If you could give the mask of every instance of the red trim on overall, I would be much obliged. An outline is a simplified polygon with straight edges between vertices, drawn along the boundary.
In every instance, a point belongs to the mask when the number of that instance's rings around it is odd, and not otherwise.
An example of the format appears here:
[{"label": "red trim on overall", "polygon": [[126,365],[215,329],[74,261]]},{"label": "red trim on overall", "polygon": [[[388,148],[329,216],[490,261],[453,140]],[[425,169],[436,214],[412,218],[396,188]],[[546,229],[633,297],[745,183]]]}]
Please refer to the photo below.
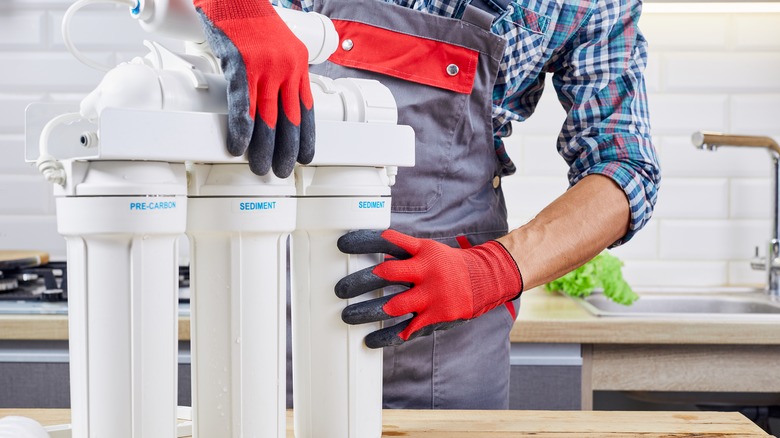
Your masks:
[{"label": "red trim on overall", "polygon": [[[336,52],[328,59],[339,65],[380,73],[401,79],[469,95],[473,87],[479,55],[478,51],[442,42],[392,31],[353,21],[332,20],[340,37],[340,45]],[[459,67],[456,75],[449,75],[446,68],[451,64]],[[344,40],[352,40],[352,48],[348,51],[343,49]]]},{"label": "red trim on overall", "polygon": [[[458,244],[462,249],[466,249],[472,247],[471,243],[469,241],[465,235],[460,235],[455,237]],[[516,318],[516,313],[514,305],[511,301],[507,301],[505,305],[513,320],[517,319]]]},{"label": "red trim on overall", "polygon": [[455,238],[460,248],[465,249],[473,247],[465,235],[460,235]]},{"label": "red trim on overall", "polygon": [[507,301],[505,304],[506,307],[511,316],[512,320],[515,320],[517,317],[514,305],[512,302],[513,301]]}]

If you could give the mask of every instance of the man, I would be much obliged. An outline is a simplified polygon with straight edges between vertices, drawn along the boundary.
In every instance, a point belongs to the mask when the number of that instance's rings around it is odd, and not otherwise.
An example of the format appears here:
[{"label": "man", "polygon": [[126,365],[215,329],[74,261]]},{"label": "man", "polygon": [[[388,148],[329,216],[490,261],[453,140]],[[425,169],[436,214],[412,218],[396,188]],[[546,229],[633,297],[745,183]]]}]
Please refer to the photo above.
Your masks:
[{"label": "man", "polygon": [[[660,179],[658,164],[650,136],[643,76],[647,44],[637,27],[641,0],[395,0],[306,0],[285,5],[319,12],[333,19],[342,41],[339,48],[326,64],[311,67],[312,72],[331,77],[376,78],[392,90],[399,106],[399,122],[415,128],[417,166],[400,171],[393,192],[392,229],[384,232],[357,230],[339,240],[341,251],[352,253],[384,252],[390,256],[384,263],[342,279],[335,292],[344,299],[388,285],[385,297],[346,308],[343,319],[352,324],[388,319],[385,328],[366,337],[368,347],[385,347],[384,404],[388,407],[419,408],[507,408],[509,337],[519,293],[554,279],[589,260],[605,248],[626,242],[650,219]],[[230,129],[229,148],[236,155],[247,153],[253,171],[288,176],[296,161],[306,165],[313,157],[313,111],[305,65],[306,51],[264,0],[194,0],[206,26],[209,42],[220,59],[229,82]],[[570,166],[570,189],[524,226],[508,232],[500,179],[516,170],[500,139],[511,134],[511,121],[521,122],[531,115],[542,93],[547,72],[553,74],[553,84],[567,115],[558,140],[558,151]]]}]

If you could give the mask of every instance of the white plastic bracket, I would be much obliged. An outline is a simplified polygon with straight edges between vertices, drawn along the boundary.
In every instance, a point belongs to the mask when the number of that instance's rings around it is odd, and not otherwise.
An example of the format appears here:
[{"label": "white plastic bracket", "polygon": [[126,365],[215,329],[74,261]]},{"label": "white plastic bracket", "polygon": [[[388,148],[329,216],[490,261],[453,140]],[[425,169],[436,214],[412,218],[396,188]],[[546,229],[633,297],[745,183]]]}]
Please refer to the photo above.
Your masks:
[{"label": "white plastic bracket", "polygon": [[72,438],[72,429],[71,424],[62,424],[60,425],[56,425],[44,427],[44,428],[51,438]]},{"label": "white plastic bracket", "polygon": [[155,41],[144,40],[144,44],[151,52],[146,56],[152,63],[154,68],[162,70],[172,70],[186,73],[191,79],[195,88],[203,90],[208,89],[208,82],[203,73],[192,64]]}]

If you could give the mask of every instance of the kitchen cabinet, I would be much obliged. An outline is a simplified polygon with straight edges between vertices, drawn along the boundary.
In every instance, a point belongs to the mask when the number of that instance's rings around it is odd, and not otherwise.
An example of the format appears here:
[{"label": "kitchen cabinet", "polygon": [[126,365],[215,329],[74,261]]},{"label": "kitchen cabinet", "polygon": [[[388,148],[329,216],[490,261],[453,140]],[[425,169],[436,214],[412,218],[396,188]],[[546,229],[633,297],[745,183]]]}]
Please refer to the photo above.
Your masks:
[{"label": "kitchen cabinet", "polygon": [[[38,340],[34,339],[20,340],[7,339],[8,333],[0,331],[0,409],[23,406],[33,408],[70,408],[69,366],[68,345],[67,340]],[[190,380],[190,358],[188,342],[181,342],[179,346],[178,387],[178,404],[187,406],[191,405]]]},{"label": "kitchen cabinet", "polygon": [[515,343],[511,345],[510,358],[510,392],[509,409],[559,410],[581,410],[582,366],[583,362],[580,345],[566,343],[552,344],[530,343]]}]

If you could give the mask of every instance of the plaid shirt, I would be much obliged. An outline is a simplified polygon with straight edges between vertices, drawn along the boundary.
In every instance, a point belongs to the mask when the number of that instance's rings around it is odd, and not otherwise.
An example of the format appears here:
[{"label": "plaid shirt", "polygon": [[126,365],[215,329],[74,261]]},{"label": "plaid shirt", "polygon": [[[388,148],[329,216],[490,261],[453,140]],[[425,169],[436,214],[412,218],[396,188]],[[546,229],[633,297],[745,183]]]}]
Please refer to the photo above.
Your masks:
[{"label": "plaid shirt", "polygon": [[[494,143],[504,176],[515,172],[515,166],[505,150],[502,138],[511,135],[513,121],[522,122],[532,115],[542,94],[547,73],[553,74],[552,82],[560,102],[568,114],[556,143],[558,150],[570,167],[568,178],[572,186],[588,174],[601,174],[612,178],[626,193],[631,209],[630,231],[615,246],[629,240],[650,218],[656,198],[660,175],[658,162],[651,138],[643,72],[647,58],[647,43],[637,27],[642,0],[512,0],[510,8],[493,22],[492,31],[508,40],[493,92],[493,119]],[[395,4],[446,17],[460,17],[468,0],[394,0]],[[311,11],[313,0],[279,0],[283,6]]]}]

